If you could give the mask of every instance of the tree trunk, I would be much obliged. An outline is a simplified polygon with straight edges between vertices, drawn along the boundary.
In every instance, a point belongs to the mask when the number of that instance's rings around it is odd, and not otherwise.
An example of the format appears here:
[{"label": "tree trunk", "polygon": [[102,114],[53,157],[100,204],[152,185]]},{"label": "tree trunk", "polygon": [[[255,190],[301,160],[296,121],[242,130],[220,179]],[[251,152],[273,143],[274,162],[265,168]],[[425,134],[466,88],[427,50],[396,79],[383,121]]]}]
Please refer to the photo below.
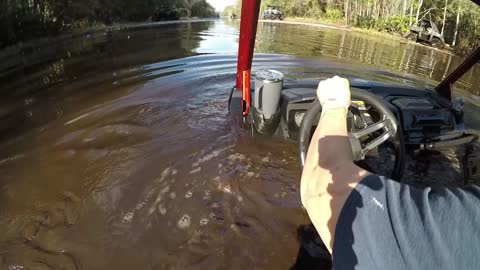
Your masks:
[{"label": "tree trunk", "polygon": [[355,23],[357,20],[357,16],[359,13],[358,4],[358,0],[355,0],[355,6],[354,19]]},{"label": "tree trunk", "polygon": [[349,4],[349,0],[345,0],[344,5],[345,20],[345,24],[348,24],[348,18]]},{"label": "tree trunk", "polygon": [[327,7],[332,9],[335,8],[335,2],[337,1],[333,0],[327,0]]},{"label": "tree trunk", "polygon": [[197,0],[183,0],[183,3],[187,13],[187,17],[190,18],[191,18],[193,6],[199,1]]},{"label": "tree trunk", "polygon": [[448,0],[445,0],[445,5],[443,17],[441,32],[441,35],[443,35],[445,26],[446,15],[448,3]]},{"label": "tree trunk", "polygon": [[418,23],[420,13],[422,5],[423,5],[423,0],[419,0],[419,4],[417,9],[416,18],[416,23]]},{"label": "tree trunk", "polygon": [[458,33],[458,29],[460,17],[461,7],[460,8],[460,3],[458,3],[458,6],[457,15],[455,29],[454,35],[452,43],[452,47],[454,47],[456,44],[457,37]]},{"label": "tree trunk", "polygon": [[371,13],[371,17],[375,17],[376,15],[375,16],[376,12],[375,14],[376,10],[376,1],[374,1],[372,7]]},{"label": "tree trunk", "polygon": [[406,15],[407,5],[407,0],[404,0],[403,5],[403,17],[407,16]]},{"label": "tree trunk", "polygon": [[412,26],[412,22],[413,8],[413,0],[411,0],[410,5],[409,21],[409,26]]}]

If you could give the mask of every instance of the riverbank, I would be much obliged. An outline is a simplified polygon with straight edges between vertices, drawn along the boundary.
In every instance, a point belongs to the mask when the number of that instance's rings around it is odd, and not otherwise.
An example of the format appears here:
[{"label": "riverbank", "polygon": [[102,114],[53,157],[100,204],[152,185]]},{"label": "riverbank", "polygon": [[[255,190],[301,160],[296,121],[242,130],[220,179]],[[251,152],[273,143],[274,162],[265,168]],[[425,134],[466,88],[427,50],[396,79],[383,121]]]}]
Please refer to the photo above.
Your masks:
[{"label": "riverbank", "polygon": [[391,33],[379,31],[375,29],[371,29],[361,28],[349,25],[339,21],[333,21],[314,19],[310,18],[298,17],[290,17],[282,22],[292,23],[297,24],[297,23],[316,26],[323,27],[338,29],[353,31],[364,33],[371,34],[384,37],[392,38],[405,41],[404,37],[397,33]]},{"label": "riverbank", "polygon": [[304,25],[318,27],[334,29],[346,30],[348,31],[352,30],[350,26],[343,24],[333,24],[316,21],[303,18],[286,18],[288,19],[282,21],[278,20],[266,20],[260,19],[259,22],[266,22],[279,23],[297,25]]}]

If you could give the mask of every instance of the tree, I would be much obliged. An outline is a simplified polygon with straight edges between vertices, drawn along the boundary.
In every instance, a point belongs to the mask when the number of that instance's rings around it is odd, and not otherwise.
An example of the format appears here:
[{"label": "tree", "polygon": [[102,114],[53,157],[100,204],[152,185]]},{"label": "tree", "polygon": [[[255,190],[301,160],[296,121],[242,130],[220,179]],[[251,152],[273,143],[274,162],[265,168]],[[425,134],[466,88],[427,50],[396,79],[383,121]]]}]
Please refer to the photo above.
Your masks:
[{"label": "tree", "polygon": [[441,32],[442,36],[444,34],[445,22],[447,10],[448,2],[448,0],[445,0],[445,4],[443,17],[442,24]]},{"label": "tree", "polygon": [[187,17],[191,17],[193,7],[200,1],[198,0],[182,0],[183,6],[185,9],[187,13]]},{"label": "tree", "polygon": [[412,26],[412,22],[413,10],[413,6],[414,2],[415,1],[411,0],[410,7],[409,22],[409,26]]},{"label": "tree", "polygon": [[420,12],[423,4],[423,0],[418,0],[418,4],[416,16],[416,21],[418,24]]},{"label": "tree", "polygon": [[460,20],[461,6],[459,3],[457,9],[457,14],[455,27],[453,40],[452,42],[452,46],[455,46],[456,44],[456,42],[458,34],[458,29]]},{"label": "tree", "polygon": [[345,0],[344,5],[344,9],[345,23],[348,23],[348,16],[349,4],[349,0]]}]

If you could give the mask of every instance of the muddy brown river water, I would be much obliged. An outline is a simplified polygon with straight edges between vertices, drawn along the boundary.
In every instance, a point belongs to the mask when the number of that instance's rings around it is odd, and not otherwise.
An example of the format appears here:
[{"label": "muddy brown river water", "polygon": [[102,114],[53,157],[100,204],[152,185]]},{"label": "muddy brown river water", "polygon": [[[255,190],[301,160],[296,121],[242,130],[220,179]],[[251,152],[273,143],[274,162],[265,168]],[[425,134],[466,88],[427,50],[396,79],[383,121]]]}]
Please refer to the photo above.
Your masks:
[{"label": "muddy brown river water", "polygon": [[[143,25],[113,28],[30,43],[0,51],[0,269],[289,269],[300,259],[297,229],[310,222],[301,207],[299,193],[300,168],[297,163],[295,144],[277,139],[253,138],[249,131],[232,124],[228,117],[227,103],[230,89],[234,85],[239,22],[217,20],[174,24]],[[397,84],[432,86],[460,63],[460,57],[426,47],[344,30],[298,25],[260,23],[253,69],[273,68],[284,72],[288,80],[322,78],[336,74]],[[471,112],[467,117],[469,127],[479,128],[478,104],[480,69],[478,65],[463,77],[456,94],[464,97]]]}]

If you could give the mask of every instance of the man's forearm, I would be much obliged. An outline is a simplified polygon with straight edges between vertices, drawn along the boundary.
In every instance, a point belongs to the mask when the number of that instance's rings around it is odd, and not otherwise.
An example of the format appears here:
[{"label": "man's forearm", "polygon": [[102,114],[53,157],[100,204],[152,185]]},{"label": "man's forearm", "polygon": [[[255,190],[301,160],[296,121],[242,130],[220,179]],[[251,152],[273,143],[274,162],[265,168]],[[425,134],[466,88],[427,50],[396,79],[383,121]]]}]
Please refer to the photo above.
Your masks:
[{"label": "man's forearm", "polygon": [[309,213],[311,219],[321,236],[326,245],[331,248],[336,224],[341,209],[346,199],[358,181],[366,175],[367,173],[354,165],[352,155],[350,143],[348,137],[346,121],[347,110],[344,108],[336,108],[324,111],[320,119],[319,124],[313,136],[308,152],[302,176],[302,184],[301,188],[302,202]]},{"label": "man's forearm", "polygon": [[322,169],[326,169],[330,170],[334,167],[336,167],[346,162],[353,163],[353,159],[350,144],[348,137],[346,121],[347,111],[343,108],[335,108],[323,112],[319,121],[318,127],[316,131],[312,140],[318,141],[318,149],[316,149],[319,153],[319,159],[318,163]]},{"label": "man's forearm", "polygon": [[336,171],[341,170],[344,164],[353,162],[351,150],[347,132],[346,121],[347,110],[343,108],[337,108],[324,111],[322,114],[316,130],[313,136],[309,147],[302,177],[302,179],[312,183],[312,188],[313,184],[319,192],[310,192],[302,197],[303,204],[308,203],[304,200],[312,196],[318,196],[325,193],[328,184],[332,184],[331,177]]}]

